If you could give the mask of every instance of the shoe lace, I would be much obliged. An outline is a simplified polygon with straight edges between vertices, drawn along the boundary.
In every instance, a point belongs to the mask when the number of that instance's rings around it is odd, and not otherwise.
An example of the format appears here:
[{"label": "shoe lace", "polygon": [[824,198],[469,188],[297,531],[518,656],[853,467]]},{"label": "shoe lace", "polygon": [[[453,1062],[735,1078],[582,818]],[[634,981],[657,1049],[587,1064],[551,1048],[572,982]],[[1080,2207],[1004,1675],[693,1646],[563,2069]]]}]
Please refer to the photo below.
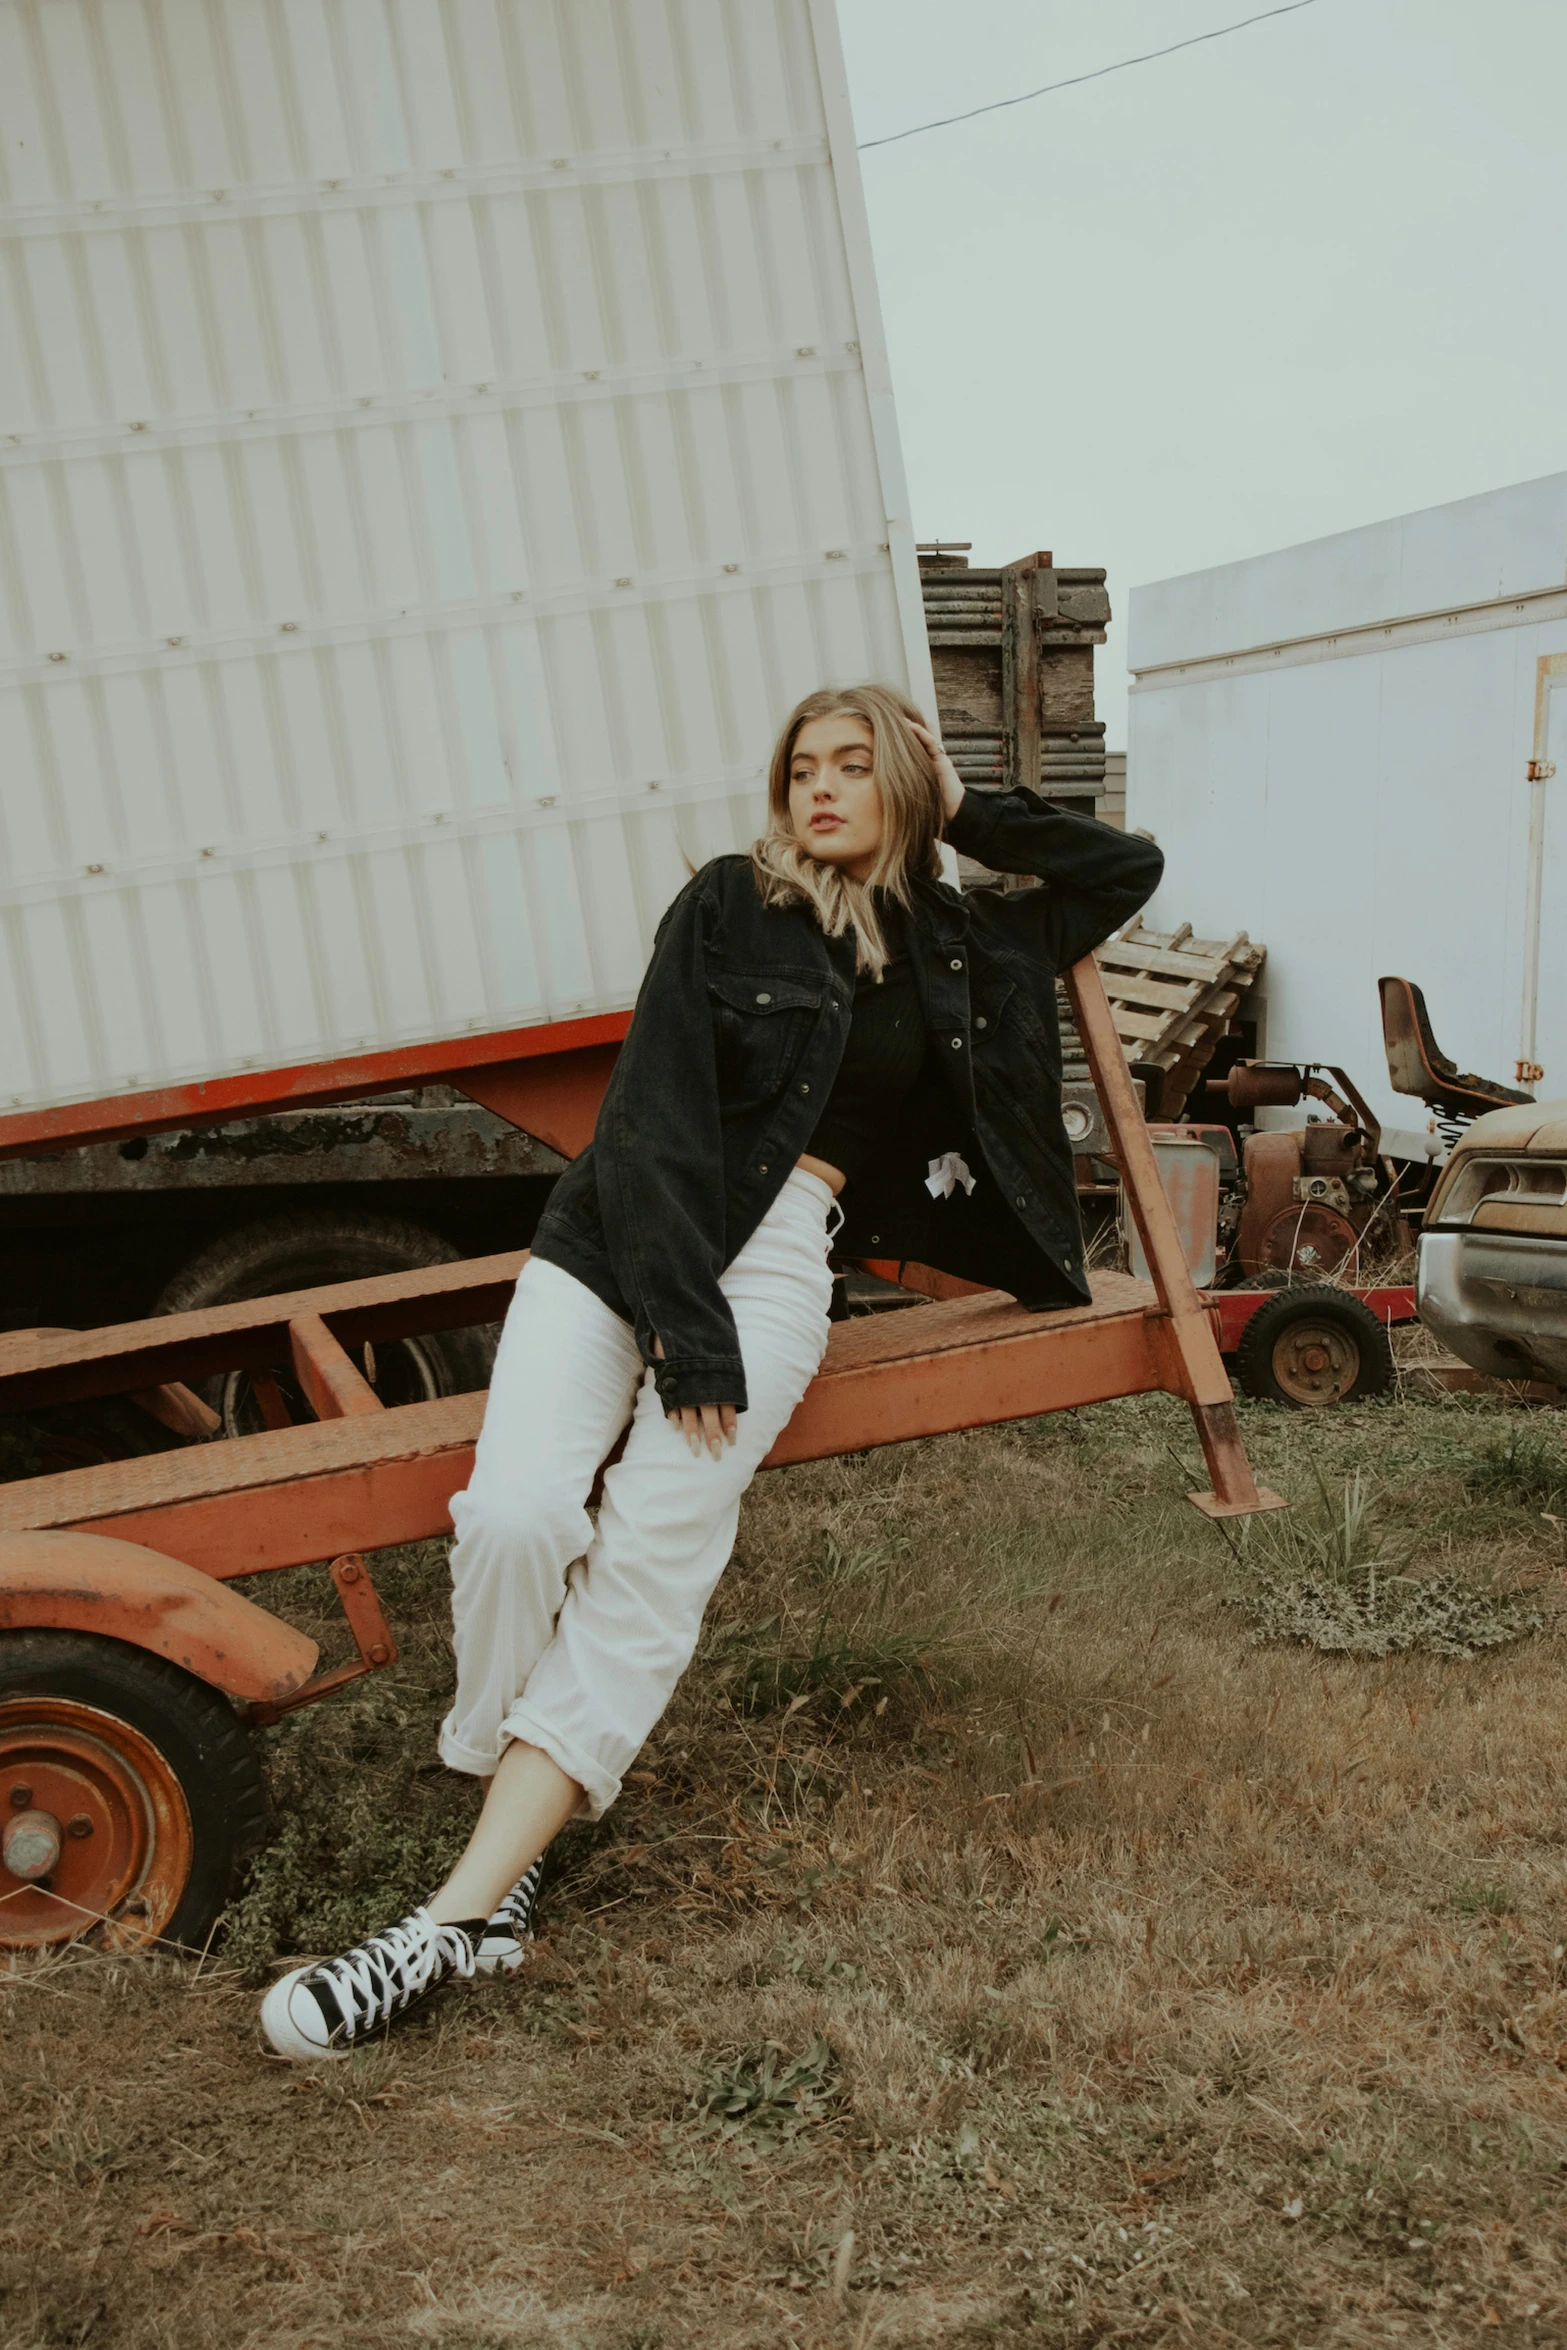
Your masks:
[{"label": "shoe lace", "polygon": [[535,1903],[542,1867],[542,1856],[524,1874],[504,1897],[494,1914],[493,1922],[503,1922],[515,1928],[525,1927],[530,1919]]},{"label": "shoe lace", "polygon": [[315,1971],[317,1985],[332,1993],[349,2036],[388,2022],[392,2014],[428,1989],[437,1976],[448,1970],[466,1978],[475,1974],[475,1958],[467,1936],[456,1926],[439,1925],[424,1912],[417,1912]]}]

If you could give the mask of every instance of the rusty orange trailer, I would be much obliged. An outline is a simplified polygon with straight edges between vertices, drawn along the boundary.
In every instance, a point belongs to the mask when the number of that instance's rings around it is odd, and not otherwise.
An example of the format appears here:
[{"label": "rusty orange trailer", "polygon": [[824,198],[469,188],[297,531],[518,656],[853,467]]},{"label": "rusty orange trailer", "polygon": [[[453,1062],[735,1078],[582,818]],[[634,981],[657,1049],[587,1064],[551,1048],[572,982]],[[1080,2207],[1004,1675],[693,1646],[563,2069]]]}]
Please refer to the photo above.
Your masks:
[{"label": "rusty orange trailer", "polygon": [[[0,1947],[49,1945],[87,1932],[115,1946],[205,1940],[259,1836],[264,1816],[253,1729],[395,1660],[396,1646],[364,1558],[379,1547],[449,1532],[449,1497],[466,1482],[485,1403],[481,1393],[384,1408],[361,1368],[367,1345],[499,1320],[524,1256],[519,1252],[88,1331],[17,1333],[0,1339],[0,1412],[118,1394],[149,1398],[165,1422],[195,1434],[205,1417],[187,1382],[241,1369],[250,1373],[267,1425],[262,1432],[0,1485]],[[836,1324],[822,1368],[768,1459],[770,1467],[1162,1389],[1189,1404],[1212,1487],[1190,1498],[1214,1517],[1281,1506],[1255,1484],[1239,1435],[1210,1307],[1194,1291],[1096,967],[1090,957],[1068,976],[1078,1023],[1153,1279],[1095,1274],[1092,1305],[1043,1316],[917,1265],[873,1265],[927,1300],[921,1309]],[[416,1082],[448,1082],[569,1157],[587,1142],[626,1015],[273,1072],[0,1120],[0,1156],[369,1095]],[[318,1673],[316,1645],[234,1586],[242,1577],[325,1560],[357,1652],[351,1663]],[[289,1366],[314,1416],[295,1425],[271,1372]]]}]

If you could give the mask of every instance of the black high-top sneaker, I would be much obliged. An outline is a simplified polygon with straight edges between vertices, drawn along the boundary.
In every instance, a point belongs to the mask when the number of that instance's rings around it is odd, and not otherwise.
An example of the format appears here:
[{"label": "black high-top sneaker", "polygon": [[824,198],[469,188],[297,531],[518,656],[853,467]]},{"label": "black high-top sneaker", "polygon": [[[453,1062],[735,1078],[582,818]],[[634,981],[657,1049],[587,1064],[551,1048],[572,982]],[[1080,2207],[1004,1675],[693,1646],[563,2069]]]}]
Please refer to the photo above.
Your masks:
[{"label": "black high-top sneaker", "polygon": [[475,1952],[477,1970],[481,1975],[512,1974],[522,1965],[533,1938],[533,1922],[543,1865],[542,1855],[509,1891],[485,1925]]},{"label": "black high-top sneaker", "polygon": [[345,2057],[404,2017],[438,1987],[454,1977],[471,1978],[476,1970],[475,1946],[484,1923],[440,1924],[420,1909],[336,1959],[316,1963],[285,1975],[268,1991],[261,2010],[262,2029],[276,2053],[300,2063]]}]

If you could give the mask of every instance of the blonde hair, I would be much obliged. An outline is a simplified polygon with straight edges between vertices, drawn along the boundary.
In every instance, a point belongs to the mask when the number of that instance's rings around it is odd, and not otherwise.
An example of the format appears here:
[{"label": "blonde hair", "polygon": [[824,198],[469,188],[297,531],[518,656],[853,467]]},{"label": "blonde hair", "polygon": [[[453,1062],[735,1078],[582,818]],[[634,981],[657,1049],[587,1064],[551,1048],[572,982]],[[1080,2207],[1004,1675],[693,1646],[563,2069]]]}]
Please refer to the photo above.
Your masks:
[{"label": "blonde hair", "polygon": [[[923,720],[917,708],[895,688],[872,684],[843,689],[821,688],[798,703],[779,736],[769,770],[767,827],[750,854],[763,905],[810,904],[828,937],[842,937],[852,925],[857,939],[857,968],[880,978],[888,960],[888,948],[872,893],[880,889],[908,908],[913,878],[940,878],[939,842],[942,808],[940,786],[932,758],[912,728]],[[864,882],[854,880],[838,867],[813,857],[793,827],[789,801],[792,756],[801,729],[813,719],[838,716],[860,719],[872,735],[872,775],[880,800],[883,824],[881,844],[875,866]]]}]

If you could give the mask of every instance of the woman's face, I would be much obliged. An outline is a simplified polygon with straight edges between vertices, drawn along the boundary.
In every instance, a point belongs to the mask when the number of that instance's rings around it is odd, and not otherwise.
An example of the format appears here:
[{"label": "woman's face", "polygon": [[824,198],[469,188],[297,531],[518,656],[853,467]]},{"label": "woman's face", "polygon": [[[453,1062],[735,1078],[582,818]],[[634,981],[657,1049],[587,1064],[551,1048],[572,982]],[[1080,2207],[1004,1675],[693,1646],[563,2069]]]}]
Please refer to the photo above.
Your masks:
[{"label": "woman's face", "polygon": [[883,830],[882,800],[873,775],[873,732],[865,721],[849,714],[813,718],[800,727],[790,762],[789,809],[793,830],[815,859],[841,867],[852,879],[866,880],[880,853]]}]

